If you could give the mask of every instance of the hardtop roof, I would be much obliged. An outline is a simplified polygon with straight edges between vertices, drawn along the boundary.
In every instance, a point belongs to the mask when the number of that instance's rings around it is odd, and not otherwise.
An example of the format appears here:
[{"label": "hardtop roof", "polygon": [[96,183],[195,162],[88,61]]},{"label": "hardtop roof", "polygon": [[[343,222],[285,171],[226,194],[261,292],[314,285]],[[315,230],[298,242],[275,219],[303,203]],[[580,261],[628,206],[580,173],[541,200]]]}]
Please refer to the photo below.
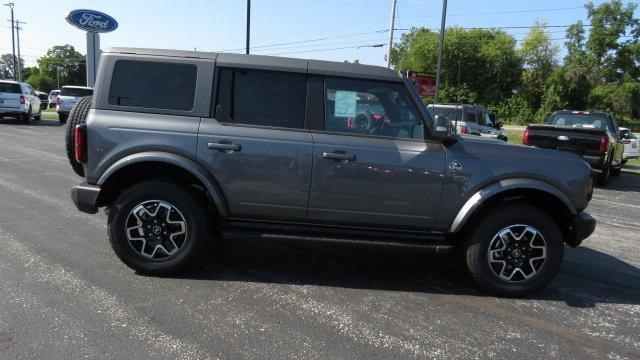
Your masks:
[{"label": "hardtop roof", "polygon": [[217,66],[243,67],[277,71],[285,71],[330,76],[336,76],[402,82],[402,77],[395,71],[384,67],[358,64],[303,59],[258,55],[193,51],[137,48],[114,47],[106,50],[104,54],[125,54],[199,59],[212,60],[217,60]]}]

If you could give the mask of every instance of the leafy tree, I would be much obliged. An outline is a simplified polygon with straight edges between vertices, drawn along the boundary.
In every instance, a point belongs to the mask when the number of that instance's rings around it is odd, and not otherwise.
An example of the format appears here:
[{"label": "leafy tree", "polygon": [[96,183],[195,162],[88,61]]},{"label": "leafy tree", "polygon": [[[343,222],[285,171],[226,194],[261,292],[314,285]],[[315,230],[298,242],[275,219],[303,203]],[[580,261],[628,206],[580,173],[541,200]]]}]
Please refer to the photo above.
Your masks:
[{"label": "leafy tree", "polygon": [[[443,56],[442,86],[465,88],[477,96],[477,101],[484,103],[492,103],[510,95],[519,83],[522,67],[522,62],[515,49],[516,39],[502,31],[496,30],[474,29],[463,29],[454,27],[446,30],[445,37],[445,45]],[[403,72],[410,70],[427,73],[436,74],[436,68],[439,37],[438,33],[424,28],[416,28],[402,35],[400,42],[394,45],[391,55],[392,62],[397,70]]]},{"label": "leafy tree", "polygon": [[40,71],[45,77],[51,80],[56,80],[59,74],[60,85],[84,85],[86,82],[86,66],[84,56],[75,50],[73,46],[69,45],[59,45],[51,48],[47,51],[46,55],[37,60]]},{"label": "leafy tree", "polygon": [[558,65],[557,56],[559,52],[559,47],[552,44],[551,36],[546,29],[546,23],[536,23],[525,38],[519,50],[519,52],[524,62],[524,70],[522,74],[521,89],[524,97],[531,109],[538,109],[542,104],[546,81]]},{"label": "leafy tree", "polygon": [[[13,62],[13,55],[10,53],[0,55],[0,79],[5,79],[12,80],[14,79]],[[24,70],[24,59],[19,59],[19,62]],[[17,55],[15,60],[18,60]]]}]

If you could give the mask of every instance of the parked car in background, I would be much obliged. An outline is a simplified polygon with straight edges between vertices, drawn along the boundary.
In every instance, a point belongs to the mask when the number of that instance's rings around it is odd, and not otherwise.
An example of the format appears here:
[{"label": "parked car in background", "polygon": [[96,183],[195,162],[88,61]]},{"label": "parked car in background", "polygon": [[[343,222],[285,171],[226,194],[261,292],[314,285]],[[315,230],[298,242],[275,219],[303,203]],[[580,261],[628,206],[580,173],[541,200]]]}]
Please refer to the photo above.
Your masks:
[{"label": "parked car in background", "polygon": [[56,104],[56,109],[60,122],[66,122],[68,116],[71,110],[80,98],[87,96],[91,96],[93,93],[93,89],[89,87],[75,86],[63,86],[60,93],[57,97]]},{"label": "parked car in background", "polygon": [[102,52],[95,96],[80,99],[68,119],[67,154],[74,171],[86,181],[74,187],[70,196],[80,211],[96,213],[100,207],[108,208],[108,237],[116,254],[123,262],[140,273],[164,275],[180,272],[197,260],[209,243],[229,234],[257,235],[261,237],[413,247],[440,253],[449,251],[461,255],[477,284],[489,292],[518,297],[540,289],[550,281],[561,266],[565,244],[576,247],[595,229],[595,220],[584,211],[592,196],[591,168],[577,155],[527,147],[450,133],[452,124],[442,116],[432,118],[409,80],[387,68],[343,63],[252,55],[146,49],[116,48]]},{"label": "parked car in background", "polygon": [[51,108],[55,108],[56,106],[56,101],[57,97],[60,93],[60,90],[53,90],[49,93],[48,102],[48,107]]},{"label": "parked car in background", "polygon": [[44,92],[36,91],[36,94],[40,100],[40,109],[43,110],[47,109],[48,104],[48,100],[49,96],[48,94]]},{"label": "parked car in background", "polygon": [[0,83],[0,115],[14,117],[22,120],[28,123],[32,118],[39,121],[41,117],[40,100],[33,88],[29,84],[21,82],[1,80]]},{"label": "parked car in background", "polygon": [[526,129],[523,136],[523,144],[542,148],[573,152],[579,154],[589,163],[593,170],[598,184],[605,186],[608,182],[611,175],[619,175],[622,165],[624,145],[621,141],[619,128],[613,116],[606,113],[569,110],[562,110],[552,114],[546,124],[529,125]]},{"label": "parked car in background", "polygon": [[439,115],[447,117],[452,123],[454,132],[460,134],[467,134],[499,139],[507,142],[506,133],[501,129],[503,124],[497,123],[494,115],[486,108],[479,106],[467,104],[431,104],[427,107],[432,116]]},{"label": "parked car in background", "polygon": [[623,161],[622,159],[623,164],[627,162],[629,159],[640,158],[640,141],[634,133],[630,129],[620,127],[620,135],[621,141],[624,145]]}]

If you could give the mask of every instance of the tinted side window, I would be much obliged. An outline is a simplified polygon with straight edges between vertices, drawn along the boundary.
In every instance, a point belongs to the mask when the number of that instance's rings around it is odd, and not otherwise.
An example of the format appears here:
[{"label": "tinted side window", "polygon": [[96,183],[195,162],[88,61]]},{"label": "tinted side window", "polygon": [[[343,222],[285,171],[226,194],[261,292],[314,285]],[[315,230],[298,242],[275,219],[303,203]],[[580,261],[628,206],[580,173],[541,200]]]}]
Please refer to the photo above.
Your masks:
[{"label": "tinted side window", "polygon": [[[304,128],[306,97],[306,75],[298,74],[238,69],[221,69],[220,74],[217,105],[223,108],[230,117],[227,121],[232,123],[289,128]],[[215,115],[221,121],[226,121],[219,113]]]},{"label": "tinted side window", "polygon": [[118,60],[115,64],[109,94],[109,104],[119,106],[127,106],[145,108],[190,111],[194,104],[197,73],[197,66],[190,64],[167,63],[144,61]]},{"label": "tinted side window", "polygon": [[325,83],[325,131],[331,131],[366,135],[387,136],[402,138],[422,138],[421,122],[415,112],[408,97],[401,84],[370,81],[326,78]]},{"label": "tinted side window", "polygon": [[476,110],[474,109],[469,109],[466,109],[466,122],[477,122],[476,115]]}]

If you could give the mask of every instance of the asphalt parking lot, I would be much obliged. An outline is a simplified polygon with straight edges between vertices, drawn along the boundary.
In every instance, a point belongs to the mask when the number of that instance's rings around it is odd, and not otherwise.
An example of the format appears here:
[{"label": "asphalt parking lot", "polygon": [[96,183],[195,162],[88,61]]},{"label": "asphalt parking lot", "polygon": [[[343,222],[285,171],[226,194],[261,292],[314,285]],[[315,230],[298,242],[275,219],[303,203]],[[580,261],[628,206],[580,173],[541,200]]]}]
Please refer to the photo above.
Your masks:
[{"label": "asphalt parking lot", "polygon": [[70,187],[82,180],[71,171],[64,154],[64,128],[54,121],[42,121],[26,125],[7,119],[0,121],[0,358],[230,358],[359,358],[363,359],[392,358],[640,358],[640,176],[626,175],[613,179],[607,189],[597,189],[588,210],[599,221],[596,231],[579,249],[566,248],[564,267],[549,288],[530,299],[500,299],[487,296],[476,290],[462,271],[448,260],[408,250],[237,239],[215,246],[206,263],[182,278],[156,278],[137,275],[118,260],[108,245],[105,213],[90,215],[77,212],[69,197]]}]

